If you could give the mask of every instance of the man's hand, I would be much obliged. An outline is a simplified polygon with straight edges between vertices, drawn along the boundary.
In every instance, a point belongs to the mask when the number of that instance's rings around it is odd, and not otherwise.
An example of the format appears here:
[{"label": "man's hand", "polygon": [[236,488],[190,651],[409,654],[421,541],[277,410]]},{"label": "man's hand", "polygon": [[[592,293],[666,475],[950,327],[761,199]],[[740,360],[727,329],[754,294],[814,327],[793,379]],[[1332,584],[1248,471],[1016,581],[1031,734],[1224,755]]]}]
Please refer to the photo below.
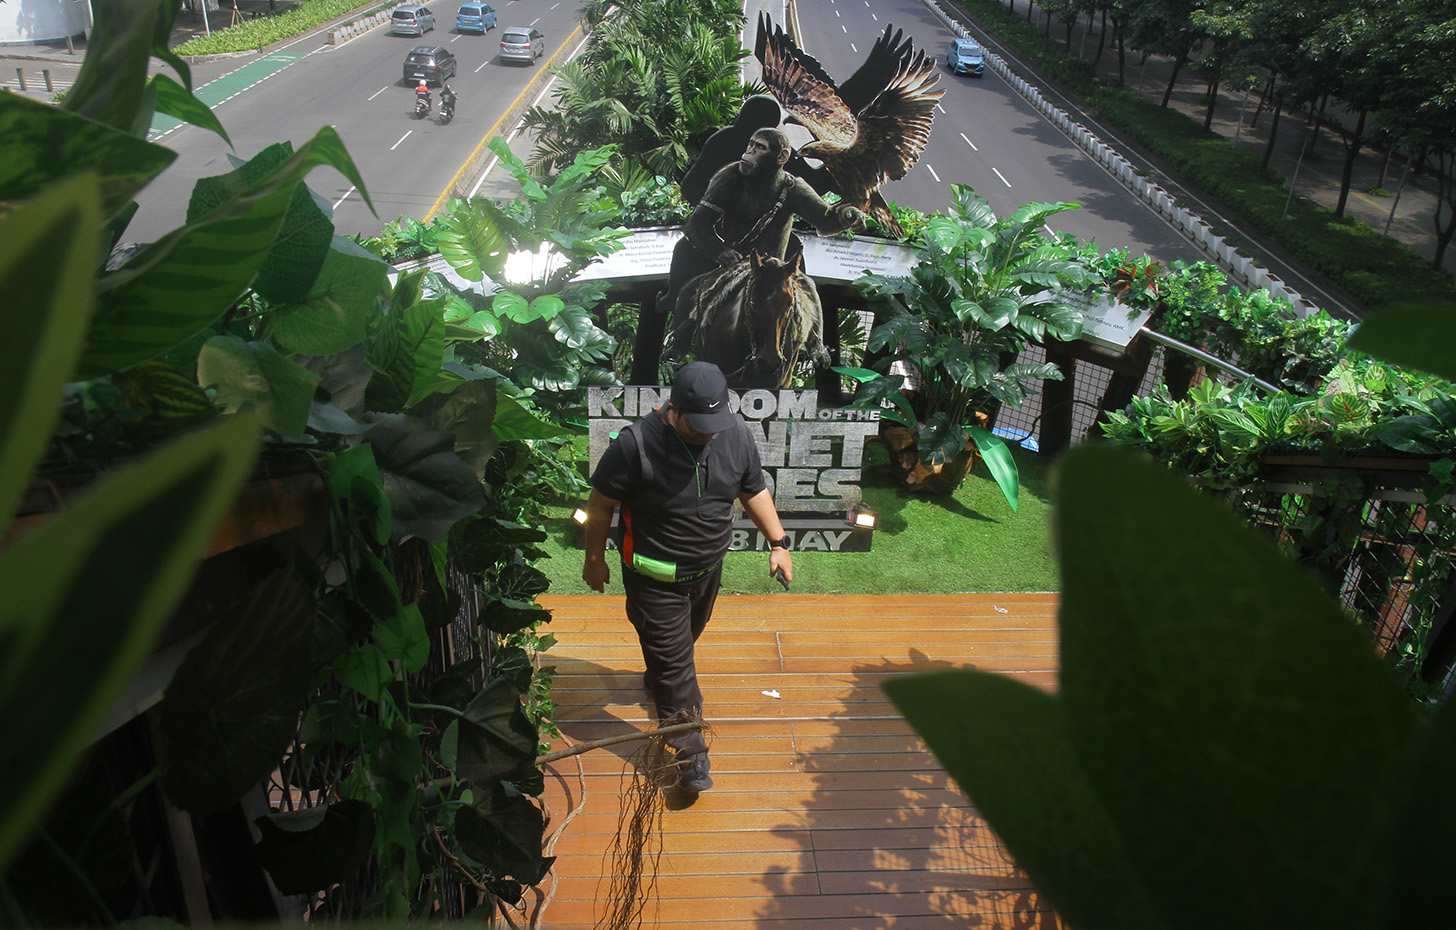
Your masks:
[{"label": "man's hand", "polygon": [[718,254],[715,260],[720,267],[733,265],[742,261],[743,256],[737,251],[731,248],[726,248]]},{"label": "man's hand", "polygon": [[769,573],[772,578],[777,570],[782,569],[786,580],[791,582],[793,578],[792,558],[789,549],[773,548],[770,550]]},{"label": "man's hand", "polygon": [[583,581],[592,589],[599,593],[604,593],[605,586],[610,580],[610,570],[604,558],[592,558],[588,557],[584,564],[582,575]]}]

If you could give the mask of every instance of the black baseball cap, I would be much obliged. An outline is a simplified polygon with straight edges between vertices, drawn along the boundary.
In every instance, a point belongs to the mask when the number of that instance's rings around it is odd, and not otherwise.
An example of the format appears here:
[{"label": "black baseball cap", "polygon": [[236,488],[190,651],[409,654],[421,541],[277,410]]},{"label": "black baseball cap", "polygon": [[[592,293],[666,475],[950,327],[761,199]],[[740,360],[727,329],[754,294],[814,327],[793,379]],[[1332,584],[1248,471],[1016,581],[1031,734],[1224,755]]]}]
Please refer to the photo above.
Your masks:
[{"label": "black baseball cap", "polygon": [[704,434],[716,433],[732,427],[741,418],[730,409],[728,390],[725,377],[719,368],[710,362],[694,361],[684,366],[675,378],[669,399],[675,410],[686,417],[694,430]]}]

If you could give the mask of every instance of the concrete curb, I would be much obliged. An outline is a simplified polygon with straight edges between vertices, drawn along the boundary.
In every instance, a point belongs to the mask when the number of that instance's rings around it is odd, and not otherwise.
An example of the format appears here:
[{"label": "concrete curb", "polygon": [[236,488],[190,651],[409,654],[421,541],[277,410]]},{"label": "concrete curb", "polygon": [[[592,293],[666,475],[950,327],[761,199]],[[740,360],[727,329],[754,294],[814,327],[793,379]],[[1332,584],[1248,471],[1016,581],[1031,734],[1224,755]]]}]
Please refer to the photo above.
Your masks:
[{"label": "concrete curb", "polygon": [[[1039,89],[1013,72],[1003,59],[987,50],[984,59],[1001,78],[1122,184],[1137,195],[1186,236],[1217,265],[1231,276],[1232,282],[1248,290],[1264,289],[1275,299],[1287,301],[1299,316],[1308,316],[1319,308],[1266,269],[1254,264],[1252,259],[1238,253],[1198,215],[1176,204],[1174,198],[1156,184],[1141,176],[1126,158],[1043,96]],[[972,38],[965,26],[942,9],[935,0],[924,0],[926,7],[940,18],[957,36]]]},{"label": "concrete curb", "polygon": [[400,4],[391,4],[361,18],[342,23],[329,31],[326,44],[333,46],[341,45],[378,27],[391,21],[393,12]]}]

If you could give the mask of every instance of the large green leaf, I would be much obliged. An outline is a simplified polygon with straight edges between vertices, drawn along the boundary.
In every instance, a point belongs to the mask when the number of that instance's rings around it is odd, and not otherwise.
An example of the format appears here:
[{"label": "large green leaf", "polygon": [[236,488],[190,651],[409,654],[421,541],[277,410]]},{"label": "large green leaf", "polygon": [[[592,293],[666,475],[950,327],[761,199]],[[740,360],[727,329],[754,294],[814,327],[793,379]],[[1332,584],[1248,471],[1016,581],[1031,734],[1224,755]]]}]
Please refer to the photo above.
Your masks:
[{"label": "large green leaf", "polygon": [[178,5],[172,0],[108,0],[93,5],[94,20],[81,70],[62,104],[62,108],[137,137],[144,135],[152,120],[152,108],[144,103],[148,98],[148,68],[153,54],[162,54],[177,67],[184,80],[190,83],[190,74],[185,64],[167,51],[167,41]]},{"label": "large green leaf", "polygon": [[389,266],[348,239],[335,236],[333,249],[329,249],[305,301],[276,309],[268,317],[270,333],[283,347],[293,352],[309,355],[330,355],[363,341],[371,312],[387,278]]},{"label": "large green leaf", "polygon": [[269,174],[200,221],[183,226],[142,251],[118,271],[103,277],[100,289],[101,305],[83,363],[85,375],[102,374],[154,356],[211,324],[240,297],[266,259],[297,187],[312,167],[331,164],[362,189],[362,180],[333,128],[322,127],[313,139]]},{"label": "large green leaf", "polygon": [[231,141],[221,123],[209,107],[185,88],[165,75],[157,74],[152,77],[157,112],[162,113],[215,133],[231,145]]},{"label": "large green leaf", "polygon": [[558,424],[538,418],[511,396],[498,393],[496,414],[492,424],[493,433],[502,441],[525,439],[545,439],[565,437],[571,435],[571,431]]},{"label": "large green leaf", "polygon": [[383,492],[382,481],[372,447],[366,443],[331,456],[328,465],[328,481],[330,489],[344,511],[344,521],[377,546],[384,546],[389,540],[393,530],[388,499]]},{"label": "large green leaf", "polygon": [[133,197],[175,159],[177,153],[99,123],[15,94],[0,95],[0,201],[12,202],[27,198],[63,178],[91,169],[100,176],[103,215],[110,216],[123,208]]},{"label": "large green leaf", "polygon": [[1131,857],[1163,914],[1180,915],[1184,927],[1367,927],[1380,925],[1377,910],[1390,879],[1390,843],[1411,773],[1415,716],[1399,685],[1376,658],[1369,641],[1307,573],[1281,558],[1275,546],[1167,470],[1112,449],[1083,446],[1067,454],[1056,481],[1057,544],[1064,582],[1061,618],[1062,689],[1068,730],[1088,780],[1116,823]]},{"label": "large green leaf", "polygon": [[139,426],[153,435],[169,436],[213,418],[218,413],[211,400],[195,379],[162,362],[144,362],[114,374],[111,381],[120,392],[129,414],[140,416]]},{"label": "large green leaf", "polygon": [[442,313],[450,301],[446,298],[418,301],[418,287],[406,287],[406,279],[402,278],[396,289],[394,300],[386,319],[368,346],[368,360],[377,370],[366,391],[370,408],[378,410],[401,410],[417,404],[432,391],[443,365],[445,346],[445,325]]},{"label": "large green leaf", "polygon": [[7,722],[0,744],[0,869],[64,780],[66,773],[148,651],[184,591],[201,550],[250,467],[257,444],[257,423],[243,416],[186,439],[120,472],[0,554],[0,675],[0,718]]},{"label": "large green leaf", "polygon": [[272,773],[296,732],[312,667],[311,654],[315,603],[311,592],[291,566],[266,578],[218,619],[203,642],[192,650],[175,673],[159,709],[161,784],[172,804],[189,813],[202,814],[224,809]]},{"label": "large green leaf", "polygon": [[484,504],[483,490],[476,473],[453,450],[453,438],[449,432],[429,429],[403,415],[384,415],[376,418],[365,440],[373,447],[393,516],[393,535],[396,540],[416,536],[429,541],[442,541],[456,522],[478,511]]},{"label": "large green leaf", "polygon": [[1402,828],[1393,848],[1395,859],[1391,866],[1401,878],[1390,889],[1392,893],[1390,927],[1433,927],[1443,925],[1456,910],[1456,885],[1449,880],[1456,872],[1456,848],[1449,840],[1456,832],[1456,798],[1449,789],[1456,781],[1456,702],[1444,701],[1426,727],[1408,807],[1401,819]]},{"label": "large green leaf", "polygon": [[496,293],[492,299],[491,309],[498,317],[522,324],[528,323],[538,319],[552,320],[564,307],[564,301],[557,295],[541,295],[528,302],[522,295],[509,291],[501,291]]},{"label": "large green leaf", "polygon": [[887,681],[882,687],[991,825],[1017,862],[1070,926],[1086,930],[1153,930],[1177,925],[1161,919],[1122,843],[1116,826],[1086,780],[1068,735],[1060,700],[1023,683],[978,671],[948,671],[904,676]]},{"label": "large green leaf", "polygon": [[[306,186],[301,183],[294,186],[286,212],[270,246],[269,253],[251,285],[256,292],[270,302],[284,304],[302,301],[309,294],[330,247],[334,231],[332,223]],[[195,184],[188,204],[187,223],[196,224],[231,204],[284,165],[293,154],[291,142],[273,143],[243,164],[234,159],[235,169],[227,174],[201,178]]]},{"label": "large green leaf", "polygon": [[355,877],[373,847],[374,817],[369,805],[360,800],[346,799],[305,809],[267,814],[253,821],[262,835],[254,851],[281,894],[300,895],[322,891]]},{"label": "large green leaf", "polygon": [[481,606],[480,615],[480,622],[493,632],[505,636],[530,627],[536,624],[550,621],[551,615],[549,611],[530,600],[496,595],[489,595]]},{"label": "large green leaf", "polygon": [[208,340],[199,354],[197,363],[199,383],[216,389],[218,402],[230,412],[245,408],[255,410],[264,425],[279,434],[292,437],[301,436],[306,425],[314,392],[319,382],[318,376],[285,357],[267,343],[246,342],[236,336],[218,336]]},{"label": "large green leaf", "polygon": [[1397,305],[1384,308],[1364,319],[1350,334],[1347,345],[1351,348],[1370,353],[1397,364],[1429,372],[1450,381],[1456,381],[1456,361],[1451,350],[1456,343],[1456,315],[1448,305]]},{"label": "large green leaf", "polygon": [[391,661],[399,661],[406,672],[419,673],[428,660],[430,649],[430,640],[422,614],[416,604],[404,605],[398,615],[380,620],[375,625],[372,635],[381,655]]},{"label": "large green leaf", "polygon": [[100,222],[100,191],[95,175],[86,174],[64,183],[0,218],[0,294],[4,294],[9,308],[0,315],[0,519],[7,519],[29,483],[31,473],[46,447],[58,412],[62,386],[70,377],[81,354],[92,305],[90,285],[101,246],[95,231]]},{"label": "large green leaf", "polygon": [[528,775],[533,771],[538,742],[538,733],[522,709],[519,692],[503,679],[489,681],[466,707],[459,731],[457,773],[480,792],[487,791],[498,782]]},{"label": "large green leaf", "polygon": [[499,784],[482,793],[474,805],[457,812],[456,827],[462,849],[473,859],[487,866],[497,878],[508,876],[528,886],[537,884],[544,878],[555,858],[542,856],[545,822],[541,809],[523,795],[507,793]]},{"label": "large green leaf", "polygon": [[371,702],[378,703],[383,699],[385,686],[395,678],[396,672],[374,643],[352,646],[336,659],[332,667],[334,677],[342,684],[356,691]]},{"label": "large green leaf", "polygon": [[982,458],[1013,511],[1017,511],[1019,504],[1019,473],[1014,459],[1004,440],[982,427],[970,425],[967,430],[971,438],[975,443]]},{"label": "large green leaf", "polygon": [[597,326],[591,314],[585,309],[575,306],[566,306],[551,319],[547,329],[558,342],[573,351],[575,360],[605,361],[615,347],[615,338]]},{"label": "large green leaf", "polygon": [[[1201,928],[1423,926],[1427,921],[1387,922],[1384,908],[1411,885],[1423,892],[1408,912],[1442,920],[1450,907],[1449,875],[1432,869],[1451,858],[1442,848],[1453,816],[1445,787],[1453,774],[1449,721],[1429,734],[1427,766],[1417,779],[1419,724],[1407,699],[1360,632],[1310,577],[1228,512],[1164,469],[1107,448],[1079,447],[1060,462],[1055,492],[1064,591],[1061,615],[1062,685],[1055,698],[966,673],[887,685],[1034,880],[1075,927],[1108,928],[1150,925],[1144,915],[1162,915],[1170,926]],[[1420,821],[1435,810],[1435,831]],[[1109,900],[1109,885],[1128,897]],[[1405,808],[1413,786],[1420,800]]]},{"label": "large green leaf", "polygon": [[487,463],[499,446],[500,440],[494,430],[494,425],[498,394],[496,380],[486,378],[463,383],[448,393],[435,394],[411,410],[411,414],[433,428],[450,432],[454,438],[454,451],[479,477],[483,477]]},{"label": "large green leaf", "polygon": [[435,220],[436,241],[441,254],[465,280],[480,282],[487,276],[499,278],[509,254],[510,243],[495,214],[481,201],[451,200]]}]

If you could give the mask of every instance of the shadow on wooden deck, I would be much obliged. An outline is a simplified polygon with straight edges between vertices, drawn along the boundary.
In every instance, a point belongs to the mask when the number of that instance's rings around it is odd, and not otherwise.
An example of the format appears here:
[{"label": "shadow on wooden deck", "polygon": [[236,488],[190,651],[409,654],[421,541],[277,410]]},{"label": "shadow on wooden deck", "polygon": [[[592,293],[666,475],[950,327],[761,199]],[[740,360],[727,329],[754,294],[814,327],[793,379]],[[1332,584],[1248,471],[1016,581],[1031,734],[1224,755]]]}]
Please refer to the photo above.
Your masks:
[{"label": "shadow on wooden deck", "polygon": [[[697,651],[711,732],[714,788],[691,802],[672,794],[663,820],[656,883],[648,896],[642,926],[823,930],[942,927],[1055,928],[1059,921],[879,688],[882,680],[907,673],[970,666],[1011,674],[1044,688],[1056,686],[1055,594],[1001,594],[892,598],[797,595],[722,598]],[[636,744],[623,744],[555,763],[548,771],[547,793],[556,865],[529,907],[536,927],[591,928],[605,911],[612,866],[608,859]],[[641,686],[641,654],[618,597],[543,597],[554,613],[557,719],[565,739],[575,743],[647,727],[651,719],[649,698]]]}]

